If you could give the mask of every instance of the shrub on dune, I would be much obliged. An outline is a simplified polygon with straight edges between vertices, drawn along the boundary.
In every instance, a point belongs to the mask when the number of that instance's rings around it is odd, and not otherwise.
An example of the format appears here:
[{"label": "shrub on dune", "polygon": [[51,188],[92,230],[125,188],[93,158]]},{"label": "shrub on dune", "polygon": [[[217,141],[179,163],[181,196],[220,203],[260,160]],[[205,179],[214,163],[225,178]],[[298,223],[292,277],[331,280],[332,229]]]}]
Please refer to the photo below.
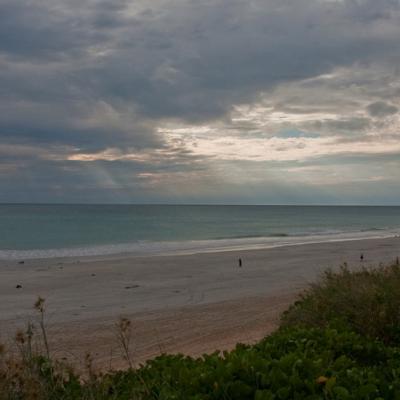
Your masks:
[{"label": "shrub on dune", "polygon": [[365,268],[355,271],[350,271],[346,265],[342,266],[339,272],[326,271],[319,282],[310,286],[308,290],[301,294],[300,299],[285,312],[282,317],[282,326],[324,327],[333,325],[340,326],[345,326],[371,338],[378,338],[386,343],[400,344],[400,266],[396,263],[389,266],[380,266],[376,268]]}]

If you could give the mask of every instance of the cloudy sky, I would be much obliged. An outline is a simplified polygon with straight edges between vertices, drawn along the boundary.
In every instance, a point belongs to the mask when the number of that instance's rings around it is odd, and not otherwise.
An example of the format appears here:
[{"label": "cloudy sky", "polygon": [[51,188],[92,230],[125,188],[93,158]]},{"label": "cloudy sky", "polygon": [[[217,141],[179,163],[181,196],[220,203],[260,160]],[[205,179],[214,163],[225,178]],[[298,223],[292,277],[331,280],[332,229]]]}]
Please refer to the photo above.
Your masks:
[{"label": "cloudy sky", "polygon": [[0,202],[67,202],[289,204],[400,204],[400,0],[0,0]]}]

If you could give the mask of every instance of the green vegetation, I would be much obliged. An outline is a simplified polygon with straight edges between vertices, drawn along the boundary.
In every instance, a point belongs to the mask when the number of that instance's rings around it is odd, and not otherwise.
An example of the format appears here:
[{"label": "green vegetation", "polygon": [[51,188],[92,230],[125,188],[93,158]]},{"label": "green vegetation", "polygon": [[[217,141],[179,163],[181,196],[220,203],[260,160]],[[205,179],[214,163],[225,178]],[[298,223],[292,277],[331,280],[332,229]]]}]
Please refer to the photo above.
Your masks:
[{"label": "green vegetation", "polygon": [[282,326],[325,327],[334,325],[350,329],[373,339],[377,338],[388,344],[400,345],[400,266],[397,259],[396,263],[390,266],[383,266],[351,272],[346,265],[342,266],[338,274],[328,270],[319,282],[313,285],[301,295],[299,300],[286,311],[282,318]]},{"label": "green vegetation", "polygon": [[[41,316],[40,330],[45,349],[40,356],[32,350],[32,330],[29,326],[27,332],[18,334],[16,339],[20,352],[18,360],[0,356],[0,399],[88,400],[175,399],[189,400],[246,399],[264,400],[279,399],[339,399],[392,400],[400,399],[400,345],[399,341],[400,297],[400,266],[392,266],[354,272],[344,266],[339,273],[327,272],[319,283],[312,286],[301,297],[283,316],[281,329],[254,346],[238,345],[232,352],[216,353],[197,359],[180,355],[163,355],[136,369],[131,367],[127,370],[97,374],[92,370],[89,356],[87,360],[87,371],[83,378],[67,367],[50,359],[43,317],[44,312],[43,299],[37,302],[36,307]],[[130,365],[130,324],[128,320],[120,320],[118,338],[126,360]]]}]

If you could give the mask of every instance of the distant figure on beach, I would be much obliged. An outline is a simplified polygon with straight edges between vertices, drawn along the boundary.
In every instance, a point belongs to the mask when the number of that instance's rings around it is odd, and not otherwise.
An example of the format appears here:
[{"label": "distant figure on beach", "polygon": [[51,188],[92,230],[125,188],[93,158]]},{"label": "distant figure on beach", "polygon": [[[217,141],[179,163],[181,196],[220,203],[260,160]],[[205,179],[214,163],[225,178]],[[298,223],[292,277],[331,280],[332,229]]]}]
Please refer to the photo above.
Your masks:
[{"label": "distant figure on beach", "polygon": [[362,252],[360,256],[360,261],[362,262],[364,260],[364,256]]},{"label": "distant figure on beach", "polygon": [[238,259],[239,267],[242,267],[242,259],[240,258]]}]

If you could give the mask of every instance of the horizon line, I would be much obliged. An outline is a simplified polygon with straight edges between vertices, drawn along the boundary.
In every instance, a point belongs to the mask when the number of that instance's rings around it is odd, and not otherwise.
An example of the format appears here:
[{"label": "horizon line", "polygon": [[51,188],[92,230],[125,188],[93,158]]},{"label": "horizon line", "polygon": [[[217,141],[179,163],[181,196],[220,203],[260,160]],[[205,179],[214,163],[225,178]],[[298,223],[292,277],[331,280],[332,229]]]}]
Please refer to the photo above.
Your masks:
[{"label": "horizon line", "polygon": [[283,203],[279,204],[275,203],[271,204],[259,203],[255,204],[233,203],[167,203],[163,202],[135,203],[121,203],[101,202],[97,203],[85,202],[0,202],[0,206],[13,205],[28,205],[51,206],[55,205],[66,206],[143,206],[233,206],[264,207],[268,206],[275,207],[400,207],[400,204],[358,204],[354,203],[344,204],[300,204],[302,203],[293,204]]}]

